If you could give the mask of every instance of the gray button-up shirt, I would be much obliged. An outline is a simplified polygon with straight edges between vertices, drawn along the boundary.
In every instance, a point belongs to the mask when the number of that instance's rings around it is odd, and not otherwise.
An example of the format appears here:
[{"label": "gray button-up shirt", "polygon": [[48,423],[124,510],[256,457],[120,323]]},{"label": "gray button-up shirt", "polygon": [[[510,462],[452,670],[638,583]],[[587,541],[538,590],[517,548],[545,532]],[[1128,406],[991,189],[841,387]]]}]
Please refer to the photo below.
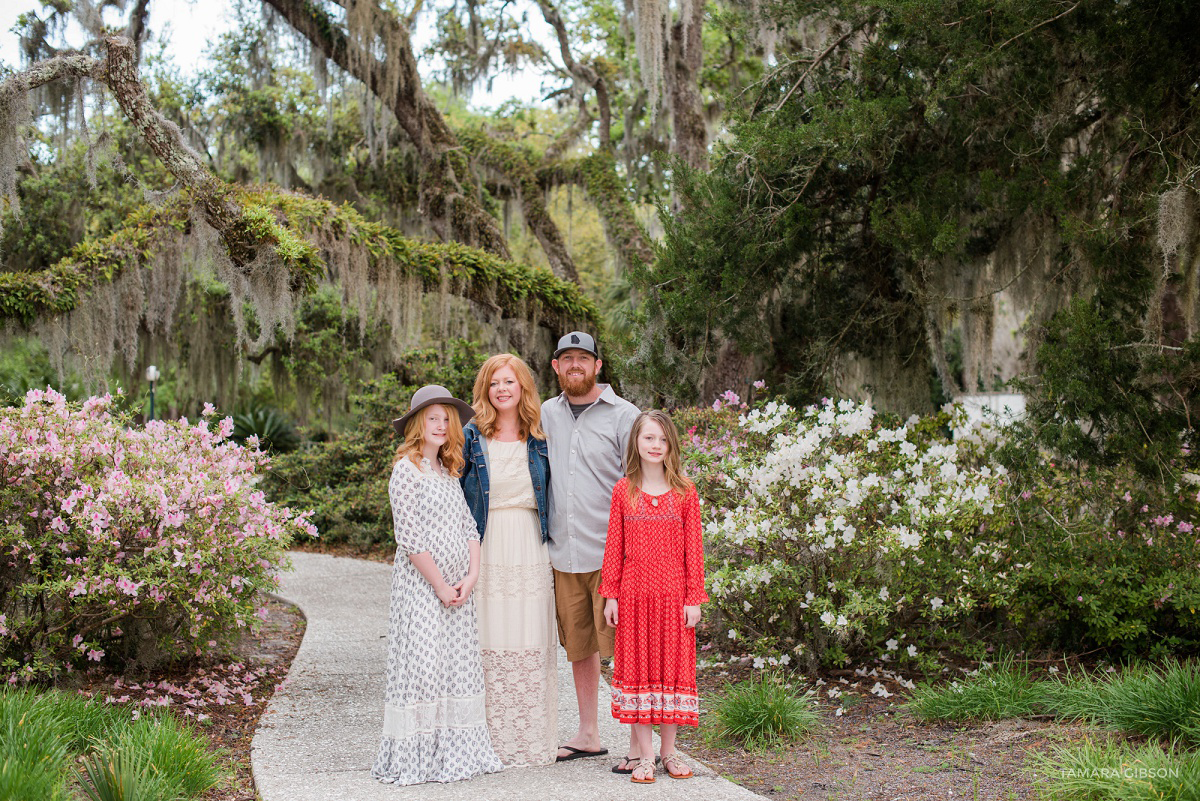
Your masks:
[{"label": "gray button-up shirt", "polygon": [[574,418],[565,393],[547,400],[541,406],[541,422],[547,438],[550,473],[550,530],[549,553],[554,568],[562,572],[585,573],[601,569],[613,488],[624,474],[624,452],[633,423],[639,412],[637,407],[616,395],[609,384],[604,389],[596,402]]}]

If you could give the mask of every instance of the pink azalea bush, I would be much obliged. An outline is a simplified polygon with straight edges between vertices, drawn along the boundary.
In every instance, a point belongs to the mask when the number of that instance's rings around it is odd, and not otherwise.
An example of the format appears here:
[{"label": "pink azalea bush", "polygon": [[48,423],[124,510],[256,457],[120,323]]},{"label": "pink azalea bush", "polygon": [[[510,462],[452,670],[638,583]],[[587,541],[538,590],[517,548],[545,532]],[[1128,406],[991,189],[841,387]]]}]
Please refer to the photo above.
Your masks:
[{"label": "pink azalea bush", "polygon": [[30,390],[22,407],[0,410],[0,666],[11,683],[47,678],[95,662],[152,664],[184,659],[225,644],[240,628],[256,625],[264,612],[259,591],[276,588],[275,571],[286,562],[286,548],[296,532],[314,533],[306,515],[267,502],[256,484],[269,459],[257,450],[231,442],[232,420],[216,421],[210,406],[203,421],[153,421],[143,429],[130,428],[128,416],[114,412],[111,396],[94,397],[75,405],[53,390]]}]

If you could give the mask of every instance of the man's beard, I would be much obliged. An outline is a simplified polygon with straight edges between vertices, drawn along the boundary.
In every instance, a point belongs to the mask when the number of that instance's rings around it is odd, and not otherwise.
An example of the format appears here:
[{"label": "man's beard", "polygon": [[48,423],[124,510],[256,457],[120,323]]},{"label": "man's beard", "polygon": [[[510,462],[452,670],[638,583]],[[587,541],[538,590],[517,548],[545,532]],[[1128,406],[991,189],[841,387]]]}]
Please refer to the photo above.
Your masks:
[{"label": "man's beard", "polygon": [[558,382],[561,389],[570,397],[586,396],[596,386],[596,376],[594,373],[590,374],[585,373],[583,377],[574,377],[568,376],[565,372],[562,374],[558,374]]}]

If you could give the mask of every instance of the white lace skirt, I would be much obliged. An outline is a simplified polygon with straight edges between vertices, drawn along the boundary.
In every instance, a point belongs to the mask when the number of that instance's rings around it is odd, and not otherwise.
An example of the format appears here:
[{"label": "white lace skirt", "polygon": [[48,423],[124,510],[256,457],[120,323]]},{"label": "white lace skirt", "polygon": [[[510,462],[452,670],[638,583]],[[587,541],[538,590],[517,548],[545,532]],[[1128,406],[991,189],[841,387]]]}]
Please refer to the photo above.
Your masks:
[{"label": "white lace skirt", "polygon": [[557,635],[552,573],[547,546],[541,542],[539,521],[536,509],[490,509],[482,547],[481,572],[476,591],[480,640],[484,671],[487,721],[493,748],[506,767],[554,763],[557,750]]}]

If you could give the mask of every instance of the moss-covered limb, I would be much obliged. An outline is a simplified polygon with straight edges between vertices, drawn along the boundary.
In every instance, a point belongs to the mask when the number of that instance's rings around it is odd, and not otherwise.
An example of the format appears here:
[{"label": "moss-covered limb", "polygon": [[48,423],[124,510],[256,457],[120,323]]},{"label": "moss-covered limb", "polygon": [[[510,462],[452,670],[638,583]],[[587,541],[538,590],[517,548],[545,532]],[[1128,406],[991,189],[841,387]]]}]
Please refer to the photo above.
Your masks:
[{"label": "moss-covered limb", "polygon": [[525,316],[517,312],[530,301],[535,301],[543,313],[560,319],[554,323],[571,321],[589,325],[597,325],[600,313],[577,285],[563,280],[544,269],[501,259],[483,250],[456,243],[421,243],[408,238],[392,227],[363,218],[351,205],[340,205],[303,195],[272,190],[258,190],[248,196],[250,201],[276,209],[292,229],[310,239],[343,239],[352,245],[367,248],[378,270],[388,263],[419,278],[426,291],[440,291],[447,277],[454,293],[499,308],[505,316]]},{"label": "moss-covered limb", "polygon": [[[318,243],[336,241],[367,250],[375,272],[391,268],[419,278],[426,291],[443,291],[448,279],[449,292],[499,308],[503,316],[527,318],[531,300],[546,322],[560,327],[568,324],[596,325],[600,315],[578,286],[558,279],[546,270],[506,261],[484,251],[459,244],[429,244],[416,242],[383,224],[366,220],[355,209],[306,196],[262,188],[236,191],[233,196],[260,244],[271,247],[290,276],[288,283],[294,292],[309,295],[326,276],[334,277]],[[44,272],[0,273],[0,319],[28,326],[33,320],[73,311],[89,290],[111,283],[125,270],[136,269],[152,270],[163,249],[181,233],[190,233],[195,199],[187,192],[178,194],[161,207],[144,207],[130,216],[122,228],[102,240],[81,242],[69,256]]]},{"label": "moss-covered limb", "polygon": [[537,173],[540,186],[546,187],[570,183],[582,185],[589,198],[596,206],[604,225],[606,236],[626,270],[635,264],[650,265],[654,260],[654,251],[649,238],[634,216],[633,209],[616,169],[616,162],[612,155],[602,151],[580,159],[566,161],[541,168]]},{"label": "moss-covered limb", "polygon": [[516,188],[526,224],[537,238],[555,275],[573,283],[579,284],[578,271],[560,232],[546,208],[543,190],[538,181],[535,167],[536,158],[529,149],[496,139],[479,128],[467,128],[458,132],[459,141],[469,150],[475,162],[505,176]]},{"label": "moss-covered limb", "polygon": [[78,305],[81,293],[93,286],[110,283],[124,270],[147,266],[165,238],[174,236],[187,226],[191,205],[184,194],[178,194],[161,207],[144,206],[130,215],[122,228],[101,240],[88,240],[76,246],[68,256],[46,270],[36,272],[0,273],[0,319],[27,325],[36,318],[68,312]]}]

